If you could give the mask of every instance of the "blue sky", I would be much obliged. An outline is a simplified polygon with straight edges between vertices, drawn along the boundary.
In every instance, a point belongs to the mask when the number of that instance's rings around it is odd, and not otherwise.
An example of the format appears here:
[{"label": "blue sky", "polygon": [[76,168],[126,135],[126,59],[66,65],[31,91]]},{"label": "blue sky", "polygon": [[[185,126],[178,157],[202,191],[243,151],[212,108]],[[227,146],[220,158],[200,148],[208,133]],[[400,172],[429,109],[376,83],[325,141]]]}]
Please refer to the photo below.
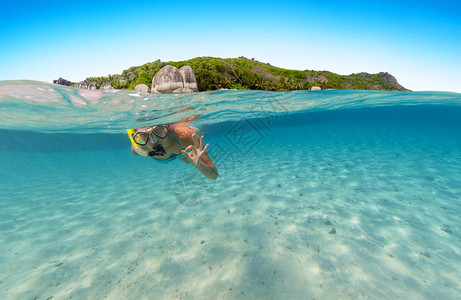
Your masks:
[{"label": "blue sky", "polygon": [[25,79],[48,81],[62,77],[72,81],[79,81],[89,76],[103,76],[120,73],[124,69],[156,60],[171,61],[183,60],[200,56],[233,57],[244,56],[290,69],[328,70],[341,74],[386,71],[394,75],[403,86],[413,90],[437,90],[461,92],[461,5],[456,1],[330,1],[232,1],[222,3],[213,1],[121,1],[74,2],[64,1],[7,1],[0,2],[0,80]]}]

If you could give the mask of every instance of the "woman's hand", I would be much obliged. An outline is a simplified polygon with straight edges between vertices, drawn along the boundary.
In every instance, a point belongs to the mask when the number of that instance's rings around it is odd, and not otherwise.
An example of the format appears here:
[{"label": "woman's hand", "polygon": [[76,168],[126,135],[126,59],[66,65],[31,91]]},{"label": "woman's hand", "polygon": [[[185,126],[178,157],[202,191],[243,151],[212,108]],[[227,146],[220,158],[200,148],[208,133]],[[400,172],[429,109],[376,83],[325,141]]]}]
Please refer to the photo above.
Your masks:
[{"label": "woman's hand", "polygon": [[198,134],[193,133],[192,138],[193,136],[194,145],[190,145],[184,150],[182,150],[182,153],[190,164],[192,164],[195,168],[199,169],[202,165],[201,159],[203,154],[205,153],[207,148],[209,145],[208,143],[204,148],[203,143],[203,134],[199,139],[197,135]]}]

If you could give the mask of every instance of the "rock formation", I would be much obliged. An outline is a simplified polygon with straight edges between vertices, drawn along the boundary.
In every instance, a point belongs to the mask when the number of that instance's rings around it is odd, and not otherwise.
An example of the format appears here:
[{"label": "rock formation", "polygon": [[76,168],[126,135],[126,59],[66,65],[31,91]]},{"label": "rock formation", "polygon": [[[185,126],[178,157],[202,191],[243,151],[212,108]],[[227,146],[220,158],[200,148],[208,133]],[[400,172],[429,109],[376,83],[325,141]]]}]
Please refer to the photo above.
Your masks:
[{"label": "rock formation", "polygon": [[89,82],[87,80],[83,80],[85,81],[79,83],[75,86],[76,88],[85,89],[89,89]]},{"label": "rock formation", "polygon": [[183,78],[184,88],[184,92],[198,92],[198,87],[196,78],[192,69],[190,66],[184,66],[179,69],[179,71]]},{"label": "rock formation", "polygon": [[[192,69],[190,66],[182,66],[179,70],[171,65],[167,65],[158,71],[152,80],[152,90],[146,84],[140,84],[135,86],[135,91],[145,93],[179,93],[198,92],[198,86],[196,78]],[[113,89],[111,82],[105,82],[100,86],[93,80],[90,84],[87,79],[75,85],[76,88],[93,90],[98,89],[104,89],[106,90]],[[119,84],[126,84],[129,80],[124,76],[118,76]],[[126,74],[131,80],[136,76],[132,71]],[[67,82],[61,78],[59,80],[55,80],[55,83],[62,82]],[[110,80],[114,80],[118,77],[113,76]]]},{"label": "rock formation", "polygon": [[118,77],[120,84],[125,84],[127,82],[127,78],[123,76],[120,76]]},{"label": "rock formation", "polygon": [[138,92],[145,93],[150,93],[151,91],[149,87],[147,85],[143,84],[139,84],[135,86],[134,90]]},{"label": "rock formation", "polygon": [[170,65],[167,65],[158,71],[155,75],[152,81],[152,93],[170,93],[193,92],[198,92],[197,82],[194,74],[192,70],[189,66],[185,66],[178,70],[177,68]]},{"label": "rock formation", "polygon": [[100,87],[100,89],[110,90],[114,89],[111,84],[112,83],[106,82],[104,82]]},{"label": "rock formation", "polygon": [[[388,83],[394,86],[397,90],[402,91],[410,91],[399,84],[395,77],[387,72],[381,72],[377,74],[374,74],[375,75],[383,80]],[[362,76],[366,77],[370,77],[372,74],[365,72],[361,72],[356,74]],[[373,89],[379,89],[379,86],[374,86]]]},{"label": "rock formation", "polygon": [[408,91],[408,89],[407,89],[402,86],[397,82],[396,78],[387,72],[381,72],[376,75],[381,78],[385,81],[391,84],[401,91]]},{"label": "rock formation", "polygon": [[310,75],[308,75],[303,79],[302,80],[302,84],[303,84],[307,81],[312,84],[312,82],[313,84],[316,78],[316,75],[315,77],[309,74]]},{"label": "rock formation", "polygon": [[261,64],[264,64],[270,66],[272,65],[269,63],[264,63],[260,61],[259,61],[254,58],[249,59],[244,56],[241,56],[238,58],[243,59],[254,62]]},{"label": "rock formation", "polygon": [[89,87],[90,90],[94,90],[99,89],[99,85],[94,81],[92,81]]},{"label": "rock formation", "polygon": [[325,84],[328,83],[328,79],[323,75],[320,75],[317,79],[318,81]]},{"label": "rock formation", "polygon": [[60,77],[58,80],[53,80],[53,83],[56,84],[68,86],[71,86],[73,83],[67,80]]},{"label": "rock formation", "polygon": [[322,74],[318,76],[319,75],[315,75],[313,76],[309,74],[303,79],[302,78],[302,83],[303,85],[306,81],[312,84],[316,81],[321,82],[319,83],[324,83],[324,84],[328,83],[328,79],[323,75]]}]

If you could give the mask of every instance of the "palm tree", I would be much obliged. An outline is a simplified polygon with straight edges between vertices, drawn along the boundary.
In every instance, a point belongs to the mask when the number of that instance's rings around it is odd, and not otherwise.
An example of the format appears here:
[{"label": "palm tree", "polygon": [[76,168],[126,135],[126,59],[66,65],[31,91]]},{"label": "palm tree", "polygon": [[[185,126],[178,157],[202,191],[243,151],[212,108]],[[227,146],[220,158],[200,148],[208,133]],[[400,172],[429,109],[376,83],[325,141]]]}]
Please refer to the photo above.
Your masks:
[{"label": "palm tree", "polygon": [[234,83],[238,83],[242,84],[243,83],[242,80],[242,75],[243,75],[241,70],[238,68],[236,68],[234,67],[232,72],[234,76],[234,80],[233,78]]},{"label": "palm tree", "polygon": [[148,64],[146,64],[142,65],[142,66],[138,68],[139,72],[143,71],[144,72],[149,73],[150,69]]},{"label": "palm tree", "polygon": [[264,76],[258,75],[257,76],[255,84],[256,89],[265,90],[267,89],[267,86],[265,81],[263,77]]}]

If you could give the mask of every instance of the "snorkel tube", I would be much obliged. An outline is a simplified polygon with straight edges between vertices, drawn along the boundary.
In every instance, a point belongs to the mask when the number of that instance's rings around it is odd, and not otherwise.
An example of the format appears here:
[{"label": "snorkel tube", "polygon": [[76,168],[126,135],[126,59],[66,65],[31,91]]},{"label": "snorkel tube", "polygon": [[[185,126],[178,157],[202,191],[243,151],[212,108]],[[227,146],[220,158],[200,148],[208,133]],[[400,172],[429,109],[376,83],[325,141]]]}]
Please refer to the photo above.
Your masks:
[{"label": "snorkel tube", "polygon": [[136,144],[133,139],[133,135],[135,134],[135,130],[133,129],[126,129],[128,135],[132,145],[135,146],[136,146]]},{"label": "snorkel tube", "polygon": [[133,135],[135,134],[135,130],[133,129],[128,129],[126,130],[132,145],[132,147],[136,153],[140,155],[141,156],[152,156],[148,154],[150,152],[143,149],[138,145],[137,145],[133,139]]}]

